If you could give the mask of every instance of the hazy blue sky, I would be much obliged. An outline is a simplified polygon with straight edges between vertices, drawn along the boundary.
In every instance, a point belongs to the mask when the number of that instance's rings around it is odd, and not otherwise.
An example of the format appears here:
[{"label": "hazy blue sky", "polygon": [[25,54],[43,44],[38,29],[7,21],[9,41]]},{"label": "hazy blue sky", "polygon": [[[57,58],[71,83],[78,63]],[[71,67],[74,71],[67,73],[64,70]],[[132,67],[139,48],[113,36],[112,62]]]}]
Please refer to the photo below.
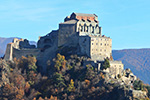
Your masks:
[{"label": "hazy blue sky", "polygon": [[148,48],[150,47],[149,42],[150,44],[150,0],[0,0],[0,37],[17,37],[28,38],[26,39],[37,41],[39,36],[41,36],[45,35],[51,31],[52,30],[58,29],[58,24],[63,21],[64,18],[69,15],[73,12],[84,13],[94,13],[98,15],[99,17],[100,26],[102,26],[102,33],[107,36],[111,36],[113,44],[113,49],[139,48]]}]

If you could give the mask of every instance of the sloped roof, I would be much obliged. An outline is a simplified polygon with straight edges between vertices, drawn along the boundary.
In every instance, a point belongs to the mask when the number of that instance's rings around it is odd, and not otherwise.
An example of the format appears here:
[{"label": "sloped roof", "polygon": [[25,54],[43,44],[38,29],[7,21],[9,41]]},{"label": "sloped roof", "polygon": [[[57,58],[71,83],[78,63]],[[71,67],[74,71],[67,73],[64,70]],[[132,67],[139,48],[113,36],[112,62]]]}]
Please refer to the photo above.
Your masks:
[{"label": "sloped roof", "polygon": [[76,20],[69,20],[67,21],[59,24],[74,24],[78,21]]},{"label": "sloped roof", "polygon": [[77,16],[87,16],[92,17],[96,17],[98,16],[94,14],[90,14],[80,13],[73,13]]}]

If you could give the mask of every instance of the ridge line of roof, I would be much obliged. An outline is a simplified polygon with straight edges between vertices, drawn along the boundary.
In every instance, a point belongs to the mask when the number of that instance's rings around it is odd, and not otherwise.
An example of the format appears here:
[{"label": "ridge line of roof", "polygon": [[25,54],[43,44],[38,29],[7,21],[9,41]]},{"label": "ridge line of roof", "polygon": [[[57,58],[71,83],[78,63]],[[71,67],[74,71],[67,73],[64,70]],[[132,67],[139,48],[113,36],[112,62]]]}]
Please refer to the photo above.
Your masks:
[{"label": "ridge line of roof", "polygon": [[[78,16],[88,16],[97,17],[97,15],[96,14],[92,14],[80,13],[74,13],[75,14]],[[72,13],[72,14],[73,14],[73,13]]]}]

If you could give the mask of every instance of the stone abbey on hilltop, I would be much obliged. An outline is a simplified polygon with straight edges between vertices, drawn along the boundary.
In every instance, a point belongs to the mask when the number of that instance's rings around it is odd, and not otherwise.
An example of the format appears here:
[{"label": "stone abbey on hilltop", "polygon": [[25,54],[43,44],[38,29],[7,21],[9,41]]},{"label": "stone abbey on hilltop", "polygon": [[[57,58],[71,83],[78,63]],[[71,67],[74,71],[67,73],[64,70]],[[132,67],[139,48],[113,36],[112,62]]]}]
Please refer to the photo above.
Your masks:
[{"label": "stone abbey on hilltop", "polygon": [[[64,47],[69,46],[67,47],[72,47],[72,51],[74,51],[73,47],[77,49],[77,54],[85,56],[86,56],[92,59],[89,59],[94,62],[94,66],[100,67],[102,61],[107,58],[111,59],[112,55],[112,39],[101,34],[101,27],[99,27],[99,25],[98,16],[94,14],[72,13],[71,15],[66,17],[64,20],[64,22],[59,24],[59,28],[58,30],[54,30],[45,36],[39,38],[37,45],[37,47],[30,45],[28,40],[21,39],[21,40],[15,38],[12,43],[8,43],[4,59],[9,60],[13,60],[14,57],[19,58],[22,56],[32,55],[37,57],[38,63],[41,66],[46,70],[46,68],[45,68],[47,60],[54,58],[56,55],[58,50]],[[117,75],[121,73],[123,69],[123,65],[121,61],[115,61],[111,60],[110,63],[111,67],[106,71],[111,72],[115,75]]]}]

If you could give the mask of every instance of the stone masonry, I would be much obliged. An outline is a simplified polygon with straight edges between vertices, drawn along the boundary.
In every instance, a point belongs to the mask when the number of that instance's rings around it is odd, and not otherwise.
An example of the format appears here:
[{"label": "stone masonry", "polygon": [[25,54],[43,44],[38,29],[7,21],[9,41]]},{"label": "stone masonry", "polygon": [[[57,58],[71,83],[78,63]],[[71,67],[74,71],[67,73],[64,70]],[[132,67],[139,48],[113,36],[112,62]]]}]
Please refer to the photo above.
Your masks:
[{"label": "stone masonry", "polygon": [[[104,61],[104,59],[108,58],[109,60],[112,55],[112,39],[109,37],[104,36],[101,32],[102,28],[100,27],[99,26],[98,16],[95,14],[94,14],[72,13],[71,15],[66,17],[64,20],[64,22],[59,24],[59,28],[58,30],[54,30],[48,34],[44,36],[40,37],[37,43],[37,47],[33,46],[35,45],[30,45],[28,40],[20,39],[20,40],[15,38],[11,44],[10,42],[7,46],[7,47],[4,59],[9,60],[13,60],[13,58],[21,58],[19,57],[24,56],[31,55],[36,56],[39,65],[43,67],[43,70],[46,70],[46,64],[47,60],[52,59],[56,55],[58,48],[65,46],[73,46],[78,48],[79,49],[78,54],[86,56],[92,59],[90,60],[95,62],[100,61]],[[109,63],[111,64],[111,68],[121,68],[117,65],[120,64],[122,69],[123,65],[121,62],[110,63],[114,61],[112,61]],[[122,72],[119,70],[120,71],[116,70],[118,71],[114,75],[119,74]]]}]

